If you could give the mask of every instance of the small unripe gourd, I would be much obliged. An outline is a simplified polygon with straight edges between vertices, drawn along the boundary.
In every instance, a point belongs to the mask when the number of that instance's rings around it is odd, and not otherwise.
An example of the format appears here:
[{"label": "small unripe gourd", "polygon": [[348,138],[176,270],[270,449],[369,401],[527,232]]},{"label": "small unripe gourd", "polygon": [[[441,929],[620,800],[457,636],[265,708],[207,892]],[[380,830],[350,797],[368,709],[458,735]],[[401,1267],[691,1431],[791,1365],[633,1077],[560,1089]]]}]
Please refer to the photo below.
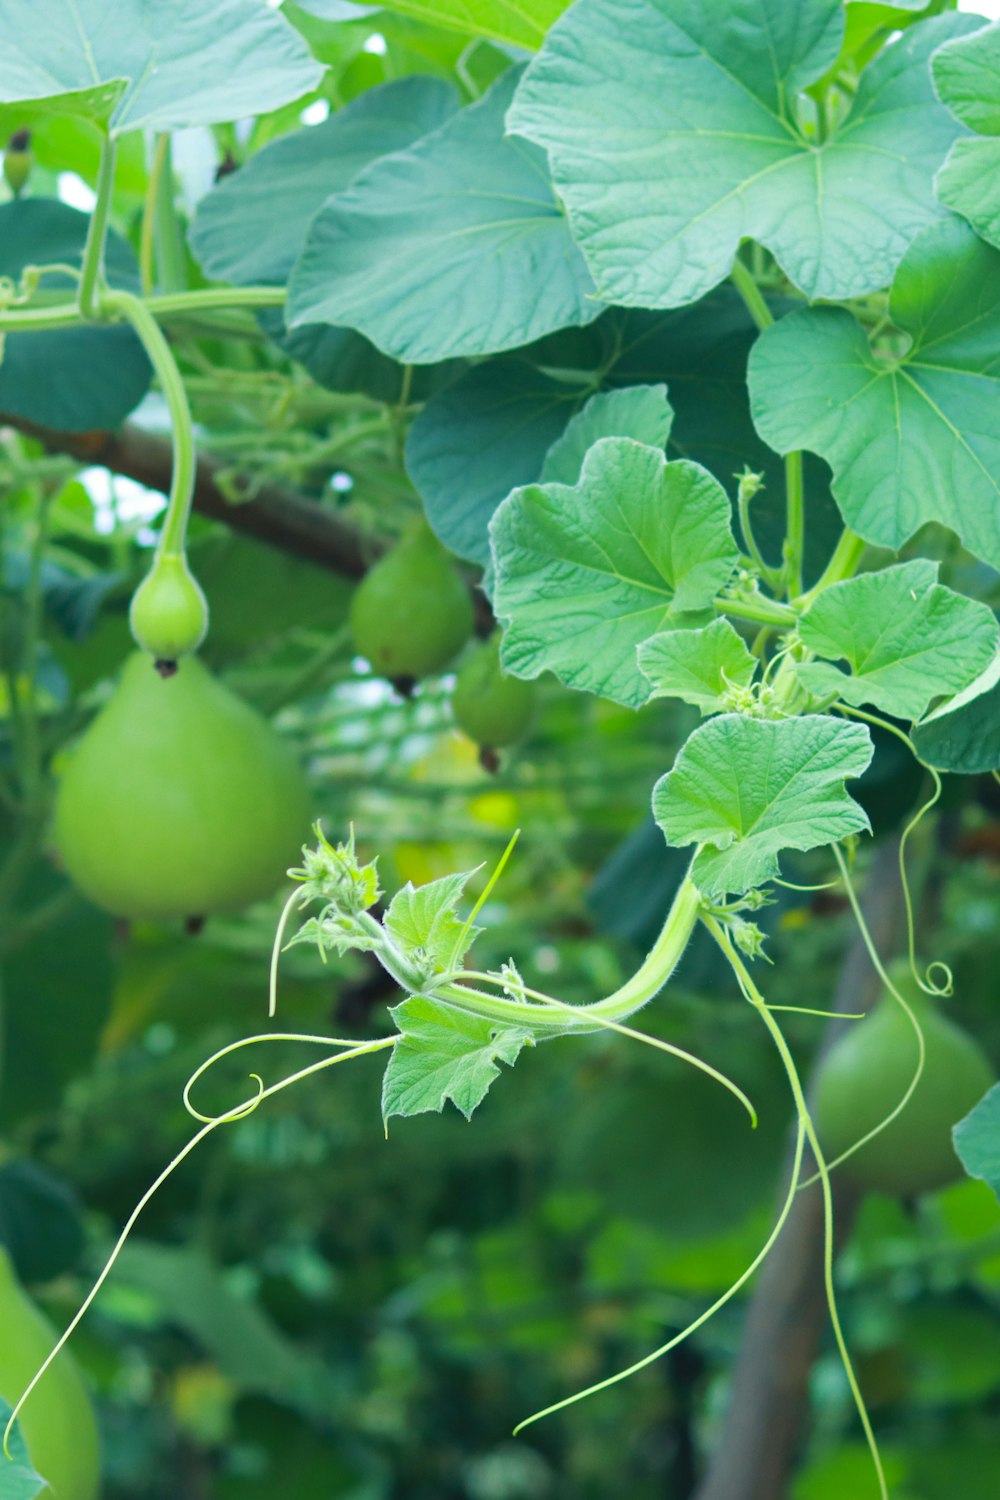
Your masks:
[{"label": "small unripe gourd", "polygon": [[30,132],[26,129],[14,132],[9,139],[3,160],[3,172],[5,180],[15,197],[19,197],[27,182],[33,166],[33,157]]},{"label": "small unripe gourd", "polygon": [[55,840],[70,877],[91,900],[119,917],[161,919],[236,910],[273,893],[308,833],[309,796],[305,779],[289,747],[260,715],[217,680],[197,658],[184,657],[171,677],[158,676],[148,656],[136,653],[127,661],[117,691],[79,742],[60,784],[55,811]]},{"label": "small unripe gourd", "polygon": [[[983,1050],[971,1036],[939,1012],[934,1002],[917,987],[905,963],[890,966],[890,978],[916,1014],[924,1035],[926,1052],[924,1070],[915,1091],[900,1115],[839,1168],[862,1187],[908,1197],[942,1187],[964,1175],[950,1138],[952,1130],[992,1085],[996,1076]],[[878,1124],[902,1098],[912,1078],[918,1059],[918,1045],[912,1026],[897,1001],[886,990],[866,1020],[853,1022],[821,1062],[815,1093],[814,1120],[823,1149],[831,1160]]]},{"label": "small unripe gourd", "polygon": [[451,702],[456,724],[474,741],[487,749],[500,749],[515,743],[526,733],[534,716],[535,688],[534,683],[505,674],[500,663],[500,635],[498,631],[491,639],[474,650],[460,668]]},{"label": "small unripe gourd", "polygon": [[[99,1482],[99,1453],[97,1428],[88,1394],[72,1356],[64,1348],[30,1396],[18,1420],[33,1466],[48,1483],[39,1500],[96,1500]],[[56,1343],[56,1334],[19,1285],[6,1251],[0,1246],[0,1396],[12,1408]]]},{"label": "small unripe gourd", "polygon": [[150,654],[161,671],[172,670],[179,659],[195,652],[203,642],[208,626],[208,606],[203,592],[190,571],[183,554],[157,555],[150,571],[133,595],[129,615],[131,632],[138,646]]},{"label": "small unripe gourd", "polygon": [[445,668],[470,637],[474,611],[468,589],[455,570],[449,555],[422,518],[412,525],[397,545],[370,569],[357,588],[351,606],[351,621],[356,647],[378,673],[394,681],[417,679]]}]

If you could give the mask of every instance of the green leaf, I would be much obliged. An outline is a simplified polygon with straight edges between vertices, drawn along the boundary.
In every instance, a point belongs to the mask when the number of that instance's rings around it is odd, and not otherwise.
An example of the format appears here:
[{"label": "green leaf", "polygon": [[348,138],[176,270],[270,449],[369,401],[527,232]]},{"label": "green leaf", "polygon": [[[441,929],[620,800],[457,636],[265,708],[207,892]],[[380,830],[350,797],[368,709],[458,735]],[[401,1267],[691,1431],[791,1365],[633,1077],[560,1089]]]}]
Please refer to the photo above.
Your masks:
[{"label": "green leaf", "polygon": [[[10,1436],[10,1461],[0,1454],[0,1500],[32,1500],[48,1492],[45,1481],[37,1473],[29,1458],[26,1444],[19,1425]],[[0,1429],[4,1428],[11,1414],[12,1406],[0,1396]]]},{"label": "green leaf", "polygon": [[596,442],[605,437],[627,437],[651,446],[665,448],[670,432],[673,416],[665,384],[630,386],[593,395],[581,411],[571,418],[564,432],[547,453],[540,477],[540,483],[556,482],[572,486],[579,480],[587,453]]},{"label": "green leaf", "polygon": [[385,352],[408,363],[428,363],[452,357],[507,350],[565,326],[587,324],[601,313],[590,278],[550,184],[544,152],[504,136],[504,118],[519,72],[512,68],[486,94],[411,148],[380,159],[362,172],[347,190],[330,198],[315,217],[289,287],[288,325],[328,322],[357,328]]},{"label": "green leaf", "polygon": [[784,849],[809,850],[869,828],[867,816],[845,790],[845,779],[860,776],[871,760],[873,749],[867,726],[815,714],[782,720],[766,720],[731,714],[715,718],[696,729],[678,754],[674,768],[659,780],[653,791],[653,813],[669,843],[681,847],[695,843],[707,845],[696,854],[692,874],[697,885],[708,897],[741,894],[779,874],[778,854]]},{"label": "green leaf", "polygon": [[904,258],[893,285],[890,308],[893,321],[913,339],[907,354],[891,359],[872,351],[862,327],[843,309],[806,309],[786,317],[763,333],[749,361],[753,416],[762,438],[782,454],[805,447],[823,456],[833,467],[833,491],[847,524],[867,540],[897,549],[926,522],[937,521],[954,529],[969,549],[1000,567],[1000,428],[997,423],[1000,373],[995,355],[1000,334],[1000,253],[983,244],[961,220],[952,218],[925,231]]},{"label": "green leaf", "polygon": [[1000,21],[967,37],[954,39],[940,48],[932,60],[932,73],[938,96],[964,125],[977,133],[976,137],[958,139],[936,178],[935,187],[941,202],[967,219],[981,236],[1000,247],[1000,189],[997,184],[1000,158]]},{"label": "green leaf", "polygon": [[[5,334],[0,342],[0,412],[58,430],[75,431],[117,427],[145,396],[151,382],[151,368],[141,344],[129,327],[83,327]],[[17,281],[26,266],[53,263],[80,265],[90,217],[56,200],[22,198],[0,206],[0,275]],[[138,268],[131,248],[113,231],[107,241],[106,270],[111,284],[129,290],[138,289]],[[71,278],[55,274],[45,278],[45,289],[74,288]]]},{"label": "green leaf", "polygon": [[568,0],[391,0],[390,4],[380,7],[436,25],[534,50],[540,45],[548,28],[566,7]]},{"label": "green leaf", "polygon": [[64,114],[84,115],[113,135],[142,128],[161,132],[266,113],[316,88],[324,72],[293,28],[269,7],[240,0],[217,0],[209,7],[200,0],[178,0],[152,5],[142,0],[119,0],[111,13],[105,0],[0,0],[0,102],[43,101]]},{"label": "green leaf", "polygon": [[383,919],[383,927],[406,956],[427,967],[428,976],[446,969],[455,957],[460,959],[480,929],[470,928],[461,950],[455,955],[456,944],[463,932],[464,922],[458,917],[456,908],[472,871],[448,875],[416,887],[410,881],[396,893]]},{"label": "green leaf", "polygon": [[819,144],[797,97],[831,67],[839,52],[844,27],[841,0],[717,0],[579,0],[555,26],[524,77],[508,119],[509,129],[547,148],[556,184],[601,296],[624,305],[671,307],[694,301],[727,276],[740,241],[750,236],[771,250],[791,280],[810,298],[840,299],[884,287],[914,236],[942,213],[932,190],[932,174],[962,128],[934,96],[927,62],[936,46],[981,24],[975,17],[943,16],[913,29],[887,48],[863,74],[849,115]]},{"label": "green leaf", "polygon": [[383,1078],[382,1113],[386,1123],[393,1115],[408,1116],[431,1111],[440,1112],[450,1099],[468,1120],[500,1072],[499,1061],[513,1065],[525,1044],[531,1044],[530,1031],[513,1028],[498,1028],[494,1023],[424,996],[412,996],[390,1011],[402,1036],[392,1053]]},{"label": "green leaf", "polygon": [[403,149],[443,124],[458,108],[457,92],[444,80],[417,75],[369,90],[319,125],[290,132],[257,152],[236,172],[225,178],[200,201],[190,235],[192,251],[208,277],[236,284],[285,283],[305,243],[310,223],[327,198],[347,188],[364,168],[378,158]]},{"label": "green leaf", "polygon": [[1000,1199],[1000,1083],[994,1085],[965,1118],[954,1127],[952,1135],[957,1154],[969,1176],[985,1181]]},{"label": "green leaf", "polygon": [[[799,632],[805,645],[827,661],[798,666],[798,676],[809,691],[819,697],[835,693],[851,705],[871,704],[898,718],[916,720],[936,697],[954,693],[972,681],[994,656],[1000,644],[1000,628],[990,608],[937,583],[938,563],[920,559],[832,585],[821,593],[800,623]],[[849,663],[847,673],[829,663],[842,657]]]},{"label": "green leaf", "polygon": [[912,739],[918,754],[924,762],[939,769],[960,774],[975,774],[1000,770],[1000,656],[999,654],[972,684],[938,708],[912,731]]},{"label": "green leaf", "polygon": [[19,1280],[29,1283],[50,1281],[74,1267],[79,1259],[85,1243],[81,1205],[68,1187],[45,1168],[26,1158],[13,1158],[0,1165],[0,1242],[7,1250]]},{"label": "green leaf", "polygon": [[653,686],[651,697],[673,696],[698,707],[703,716],[733,707],[732,689],[748,689],[758,663],[729,621],[721,617],[706,627],[691,630],[677,629],[660,632],[638,647],[638,666]]},{"label": "green leaf", "polygon": [[507,358],[480,364],[430,400],[415,418],[406,445],[406,468],[422,499],[429,522],[443,542],[456,555],[484,565],[489,561],[488,522],[499,504],[513,488],[536,480],[550,447],[582,400],[580,389],[551,379],[520,358]]},{"label": "green leaf", "polygon": [[684,461],[668,464],[661,450],[623,438],[605,438],[590,449],[578,485],[533,485],[513,492],[498,510],[491,524],[496,584],[493,609],[505,626],[502,663],[514,676],[535,677],[548,668],[570,687],[604,695],[634,708],[646,701],[649,690],[636,662],[636,647],[676,615],[706,608],[726,584],[736,564],[737,554],[730,527],[730,504],[718,481],[697,465]]}]

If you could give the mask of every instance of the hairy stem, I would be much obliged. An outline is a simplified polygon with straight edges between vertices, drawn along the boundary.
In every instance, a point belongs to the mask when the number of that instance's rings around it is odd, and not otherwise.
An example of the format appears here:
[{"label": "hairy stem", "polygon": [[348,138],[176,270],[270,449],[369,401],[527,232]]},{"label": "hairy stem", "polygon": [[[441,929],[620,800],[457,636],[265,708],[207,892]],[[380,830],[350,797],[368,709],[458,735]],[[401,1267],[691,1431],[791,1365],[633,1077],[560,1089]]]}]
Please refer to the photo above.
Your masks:
[{"label": "hairy stem", "polygon": [[101,316],[100,294],[104,271],[104,256],[115,169],[116,147],[112,137],[104,137],[102,141],[97,186],[97,196],[87,234],[77,301],[80,315],[87,320],[95,320]]}]

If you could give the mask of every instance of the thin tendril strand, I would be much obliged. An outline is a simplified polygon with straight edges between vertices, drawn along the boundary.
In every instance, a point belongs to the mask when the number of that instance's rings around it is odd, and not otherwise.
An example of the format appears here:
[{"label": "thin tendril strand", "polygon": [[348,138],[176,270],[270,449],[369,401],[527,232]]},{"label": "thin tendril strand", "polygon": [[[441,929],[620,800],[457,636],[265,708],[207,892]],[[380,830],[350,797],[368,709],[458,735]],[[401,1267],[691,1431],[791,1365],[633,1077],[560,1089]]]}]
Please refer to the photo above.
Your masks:
[{"label": "thin tendril strand", "polygon": [[834,1279],[834,1217],[830,1173],[815,1130],[795,1063],[783,1034],[726,933],[709,915],[703,921],[730,964],[744,997],[761,1016],[774,1042],[788,1078],[796,1108],[799,1130],[805,1132],[816,1161],[822,1186],[824,1218],[824,1243],[823,1266],[827,1307],[842,1365],[862,1427],[875,1470],[881,1500],[890,1499],[878,1444],[852,1362],[839,1316]]},{"label": "thin tendril strand", "polygon": [[[614,1032],[646,1044],[671,1055],[703,1072],[727,1089],[741,1104],[748,1113],[753,1128],[757,1129],[758,1119],[757,1112],[747,1095],[729,1078],[710,1064],[684,1049],[619,1022],[598,1016],[589,1016],[578,1007],[523,985],[518,985],[518,991],[526,996],[578,1017],[582,1017]],[[501,982],[496,976],[476,971],[460,971],[455,977],[490,983],[499,986]]]},{"label": "thin tendril strand", "polygon": [[[839,846],[834,845],[834,853],[840,867],[855,920],[871,961],[880,979],[907,1016],[916,1036],[918,1048],[917,1066],[909,1085],[896,1106],[876,1125],[846,1150],[827,1164],[828,1170],[832,1171],[888,1127],[904,1110],[918,1085],[925,1066],[926,1050],[923,1031],[913,1009],[892,982],[878,954],[860,906],[855,888]],[[811,1186],[819,1177],[818,1172],[801,1183],[802,1190]]]},{"label": "thin tendril strand", "polygon": [[[232,1111],[225,1111],[219,1116],[206,1115],[194,1107],[190,1098],[191,1091],[204,1075],[221,1059],[249,1045],[271,1041],[285,1041],[355,1049],[359,1046],[376,1046],[374,1042],[357,1043],[357,1039],[348,1039],[318,1035],[283,1032],[250,1035],[235,1041],[220,1049],[202,1063],[189,1078],[183,1090],[182,1098],[186,1110],[195,1119],[204,1123],[219,1123],[225,1120]],[[394,1037],[387,1039],[379,1039],[379,1045],[388,1040],[394,1041],[399,1038]],[[255,1073],[251,1077],[258,1078]]]},{"label": "thin tendril strand", "polygon": [[787,881],[778,877],[771,877],[771,883],[792,891],[807,893],[818,892],[833,889],[841,883],[839,878],[828,882],[817,884],[800,884]]},{"label": "thin tendril strand", "polygon": [[727,1304],[753,1275],[766,1258],[782,1230],[792,1208],[801,1171],[805,1137],[804,1125],[800,1118],[788,1192],[771,1232],[758,1254],[743,1272],[719,1298],[684,1329],[659,1348],[615,1374],[530,1416],[518,1424],[512,1432],[515,1437],[531,1424],[602,1391],[632,1376],[661,1358],[699,1329]]},{"label": "thin tendril strand", "polygon": [[129,1216],[101,1272],[76,1313],[13,1407],[3,1433],[2,1450],[7,1459],[11,1458],[9,1440],[16,1421],[25,1404],[77,1328],[109,1276],[132,1230],[146,1206],[174,1172],[200,1143],[219,1126],[237,1121],[249,1115],[266,1099],[306,1077],[341,1062],[395,1045],[395,1036],[351,1046],[350,1050],[335,1054],[296,1072],[265,1088],[259,1075],[251,1074],[257,1085],[256,1094],[220,1116],[208,1120],[172,1159],[141,1197]]},{"label": "thin tendril strand", "polygon": [[[895,735],[932,777],[934,788],[932,794],[909,820],[900,838],[898,862],[906,918],[908,958],[912,977],[919,988],[926,994],[937,997],[951,995],[954,985],[952,970],[943,961],[934,961],[927,966],[922,978],[918,969],[915,950],[915,929],[912,898],[906,864],[906,846],[911,835],[940,798],[942,790],[942,782],[937,770],[921,761],[909,736],[895,725],[880,716],[867,713],[844,704],[839,704],[840,711],[846,715],[863,720]],[[945,976],[943,987],[938,988],[930,977],[935,969],[941,969]]]},{"label": "thin tendril strand", "polygon": [[867,1013],[844,1013],[836,1011],[789,1005],[772,1004],[768,1003],[767,1007],[771,1012],[782,1011],[828,1018],[835,1018],[839,1020],[864,1019]]},{"label": "thin tendril strand", "polygon": [[282,948],[282,940],[286,925],[296,901],[301,902],[303,894],[302,889],[297,887],[291,892],[282,909],[272,946],[269,969],[268,1014],[269,1018],[275,1018],[277,1010],[277,989],[278,969]]},{"label": "thin tendril strand", "polygon": [[469,934],[476,918],[499,881],[519,839],[521,830],[516,829],[496,864],[483,890],[473,906],[457,937],[451,955],[448,967],[453,968],[459,961],[465,950]]}]

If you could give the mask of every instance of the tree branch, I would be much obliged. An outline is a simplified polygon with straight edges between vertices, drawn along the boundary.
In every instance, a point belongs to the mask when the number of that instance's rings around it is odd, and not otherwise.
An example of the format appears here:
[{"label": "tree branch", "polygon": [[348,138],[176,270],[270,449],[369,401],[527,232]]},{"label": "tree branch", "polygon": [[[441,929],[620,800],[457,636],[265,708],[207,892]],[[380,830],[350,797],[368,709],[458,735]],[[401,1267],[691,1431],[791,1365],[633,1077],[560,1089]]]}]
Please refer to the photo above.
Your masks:
[{"label": "tree branch", "polygon": [[[730,1405],[721,1440],[693,1500],[785,1500],[809,1414],[809,1376],[827,1326],[827,1311],[823,1281],[823,1205],[818,1187],[798,1195],[786,1225],[761,1270],[749,1308],[733,1377]],[[881,952],[891,952],[902,922],[902,899],[898,874],[898,843],[890,838],[875,853],[863,907],[875,943]],[[856,934],[840,970],[833,1007],[842,1012],[871,1008],[881,988],[860,936]],[[840,1171],[832,1176],[838,1243],[844,1243],[852,1226],[860,1196]],[[826,1030],[821,1056],[847,1023],[834,1021]]]},{"label": "tree branch", "polygon": [[[201,454],[197,460],[193,506],[197,512],[276,549],[351,578],[360,578],[384,550],[383,545],[360,532],[336,513],[280,485],[264,484],[250,501],[231,503],[215,480],[221,464]],[[66,454],[85,464],[100,466],[166,495],[170,488],[172,449],[169,440],[127,423],[117,431],[64,432],[41,427],[18,416],[0,413],[0,426],[9,426],[41,442],[48,451]],[[477,635],[487,638],[496,624],[488,600],[479,588],[470,583]]]},{"label": "tree branch", "polygon": [[[262,542],[318,565],[354,578],[360,578],[381,549],[334,512],[285,488],[264,484],[253,499],[240,503],[230,503],[214,478],[221,465],[204,456],[198,456],[193,506],[198,512]],[[0,425],[9,426],[39,441],[50,451],[67,454],[83,463],[101,466],[166,495],[169,489],[173,455],[169,440],[127,423],[118,431],[63,432],[40,427],[22,418],[0,413]]]}]

